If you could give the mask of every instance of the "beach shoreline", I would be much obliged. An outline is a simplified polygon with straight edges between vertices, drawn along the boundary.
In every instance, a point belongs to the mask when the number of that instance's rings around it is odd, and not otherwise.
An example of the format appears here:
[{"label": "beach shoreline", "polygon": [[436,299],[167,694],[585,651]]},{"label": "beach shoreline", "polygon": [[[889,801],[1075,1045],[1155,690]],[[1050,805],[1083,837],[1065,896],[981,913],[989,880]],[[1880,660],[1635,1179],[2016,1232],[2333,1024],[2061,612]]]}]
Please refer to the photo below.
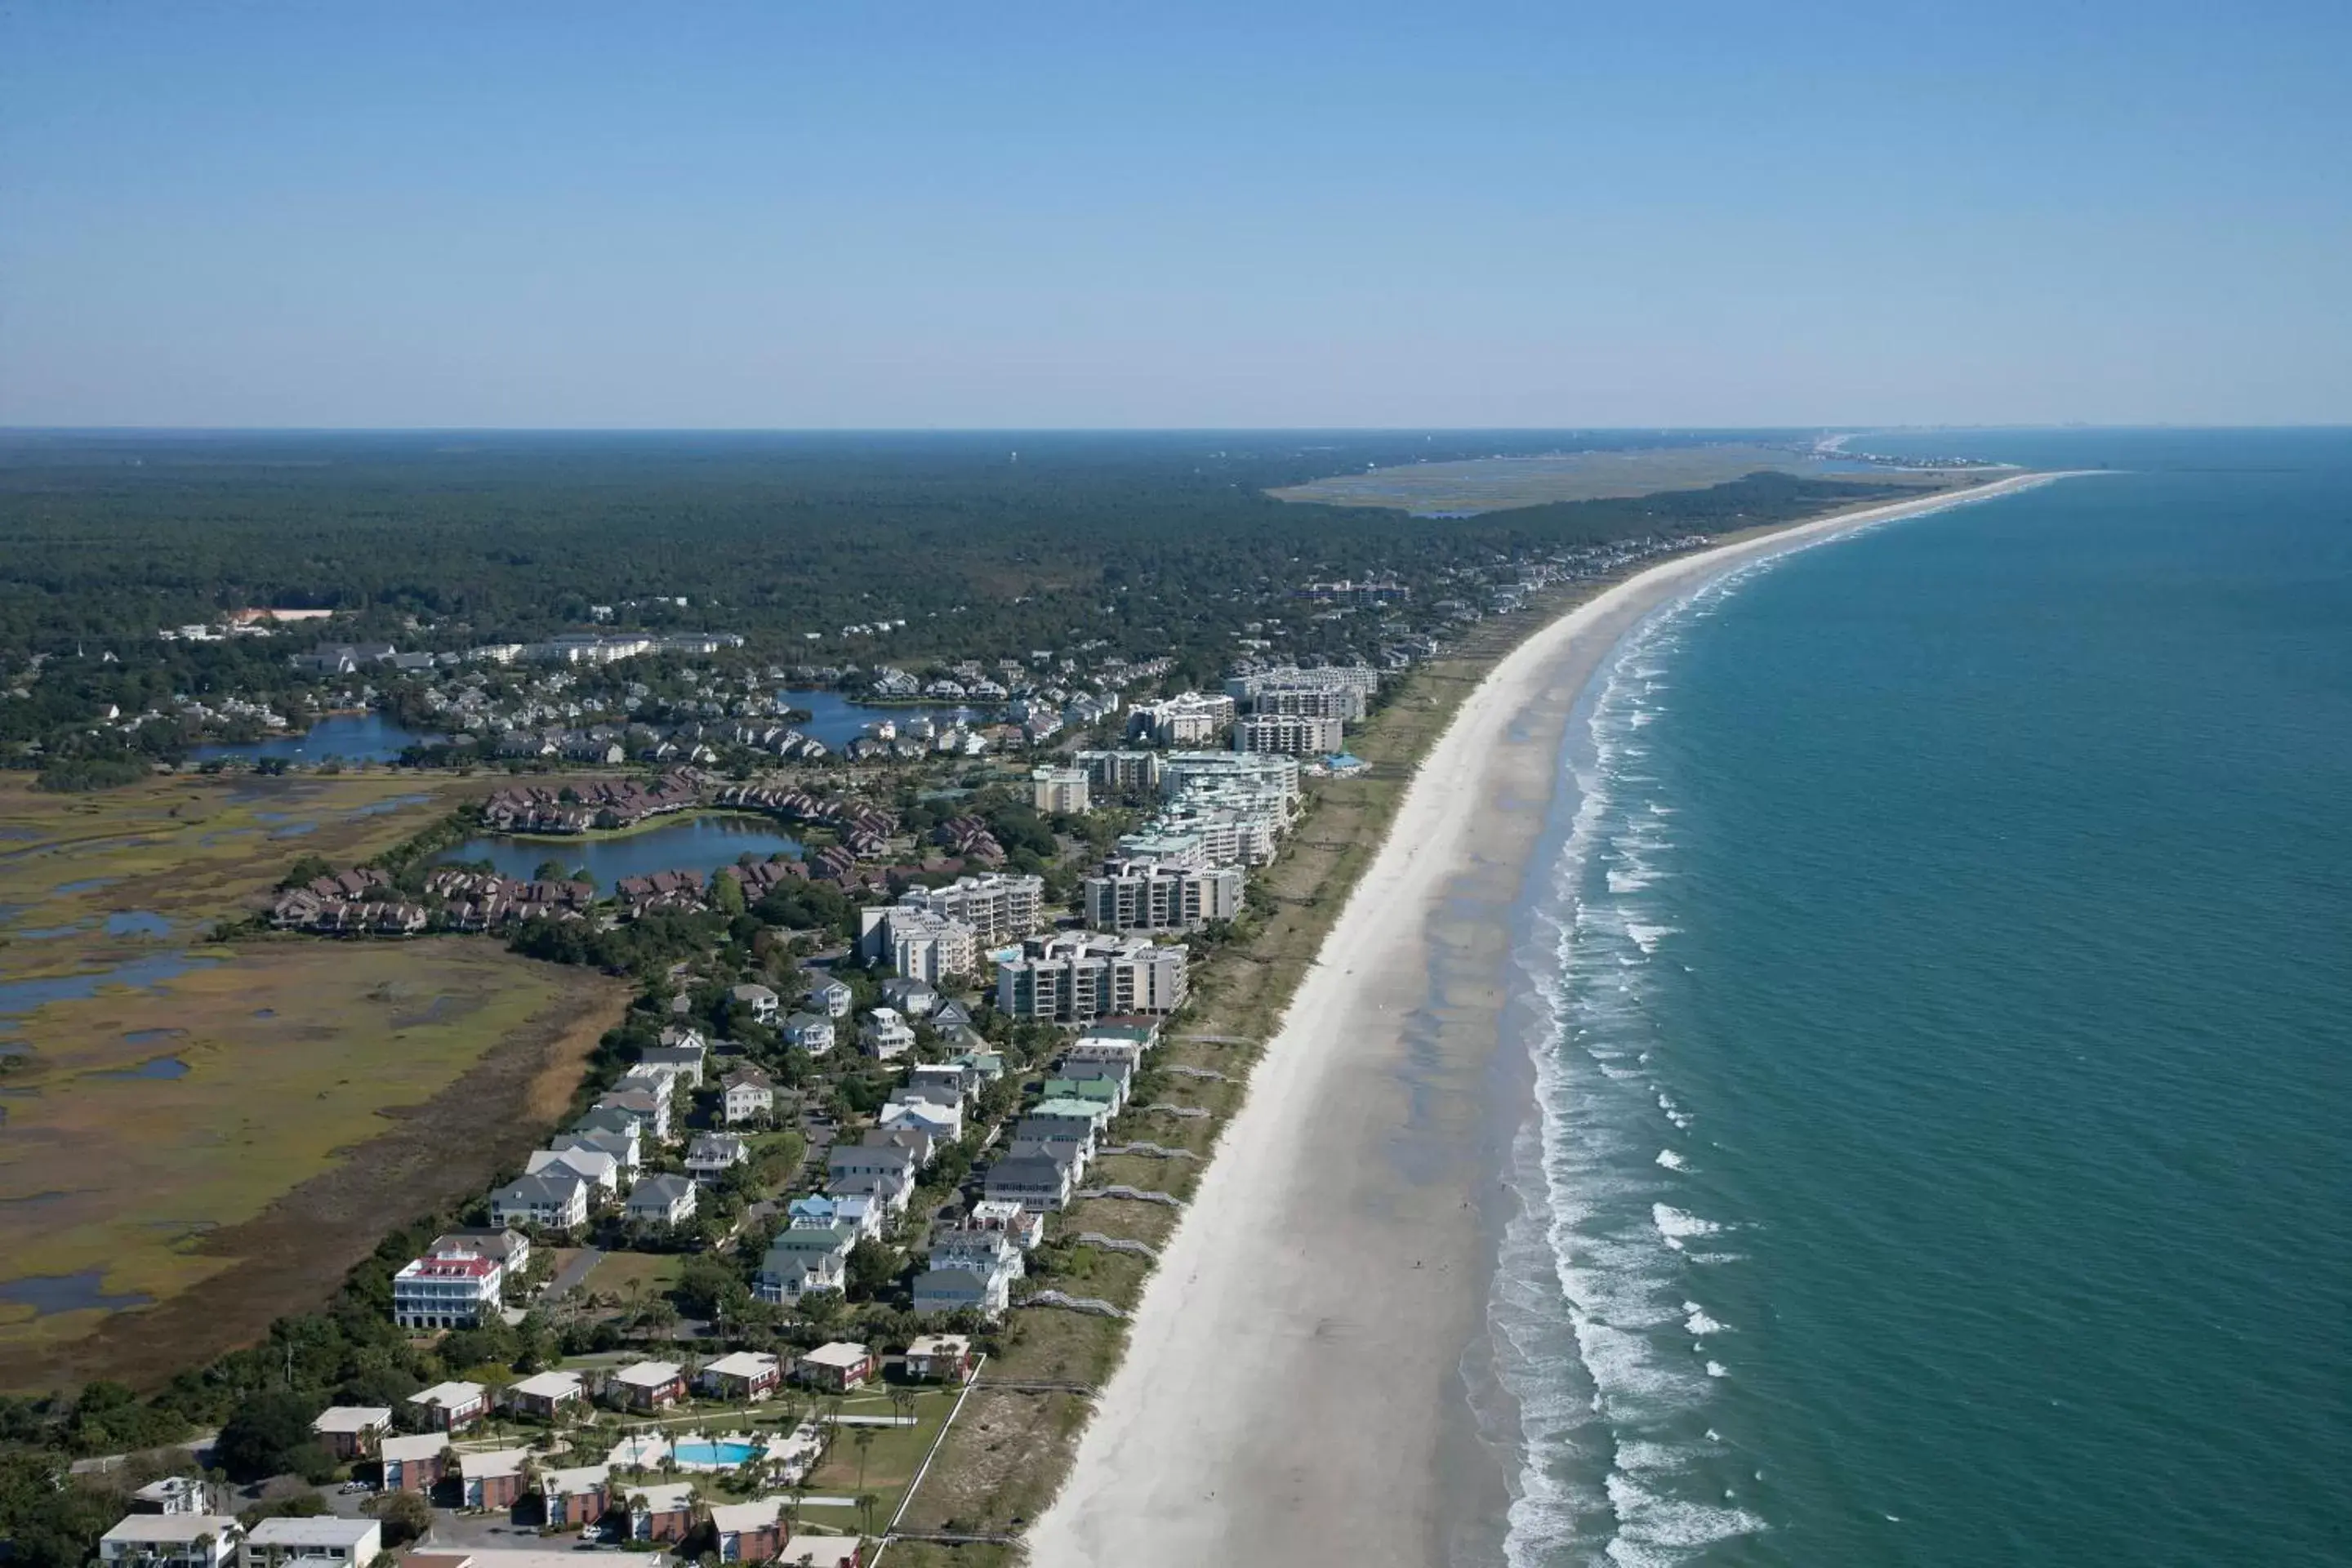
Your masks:
[{"label": "beach shoreline", "polygon": [[1605,589],[1532,633],[1486,673],[1423,759],[1381,847],[1303,981],[1137,1311],[1125,1359],[1100,1398],[1066,1485],[1029,1537],[1031,1561],[1046,1568],[1115,1562],[1126,1568],[1282,1560],[1401,1565],[1499,1560],[1512,1480],[1466,1395],[1465,1358],[1483,1343],[1497,1237],[1516,1199],[1502,1179],[1511,1139],[1499,1114],[1528,1072],[1506,971],[1531,858],[1561,794],[1559,754],[1570,716],[1621,637],[1654,611],[1733,568],[1877,524],[2011,494],[2063,476],[2028,473],[1972,489],[1830,515],[1664,562]]}]

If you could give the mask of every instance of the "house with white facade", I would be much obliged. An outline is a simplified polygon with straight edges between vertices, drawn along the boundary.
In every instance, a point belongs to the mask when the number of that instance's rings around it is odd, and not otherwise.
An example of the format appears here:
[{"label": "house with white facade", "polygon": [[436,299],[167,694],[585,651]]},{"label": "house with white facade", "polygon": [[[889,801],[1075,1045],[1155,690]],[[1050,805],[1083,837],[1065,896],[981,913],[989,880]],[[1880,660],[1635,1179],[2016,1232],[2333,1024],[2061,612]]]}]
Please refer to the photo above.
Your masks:
[{"label": "house with white facade", "polygon": [[829,1017],[839,1019],[847,1017],[854,1005],[855,993],[848,984],[838,980],[829,979],[816,984],[808,994],[811,1004],[821,1008]]},{"label": "house with white facade", "polygon": [[495,1315],[500,1308],[506,1270],[498,1260],[467,1251],[436,1252],[411,1261],[394,1274],[392,1283],[392,1307],[395,1324],[404,1329],[419,1331],[475,1326]]},{"label": "house with white facade", "polygon": [[631,1190],[625,1206],[625,1215],[633,1223],[675,1226],[692,1216],[696,1208],[698,1184],[688,1177],[667,1174],[655,1174],[640,1177]]},{"label": "house with white facade", "polygon": [[734,1126],[763,1121],[772,1115],[775,1102],[774,1085],[769,1075],[756,1067],[746,1065],[733,1069],[722,1080],[721,1117],[726,1125]]},{"label": "house with white facade", "polygon": [[607,1151],[580,1147],[536,1151],[527,1157],[526,1176],[546,1175],[552,1168],[566,1171],[591,1183],[591,1209],[617,1199],[622,1186],[622,1173],[618,1157]]},{"label": "house with white facade", "polygon": [[834,1016],[828,1014],[804,1011],[793,1014],[782,1026],[782,1033],[785,1041],[814,1057],[827,1055],[837,1043],[838,1026]]},{"label": "house with white facade", "polygon": [[503,1226],[534,1226],[545,1230],[566,1231],[587,1223],[595,1185],[588,1179],[562,1165],[551,1165],[494,1192],[489,1197],[492,1224]]},{"label": "house with white facade", "polygon": [[750,1147],[742,1137],[730,1133],[701,1133],[692,1140],[684,1159],[686,1170],[695,1181],[707,1184],[717,1183],[730,1168],[749,1163]]},{"label": "house with white facade", "polygon": [[861,1022],[859,1033],[861,1051],[877,1060],[894,1060],[910,1052],[916,1043],[913,1030],[894,1008],[877,1007],[868,1012]]}]

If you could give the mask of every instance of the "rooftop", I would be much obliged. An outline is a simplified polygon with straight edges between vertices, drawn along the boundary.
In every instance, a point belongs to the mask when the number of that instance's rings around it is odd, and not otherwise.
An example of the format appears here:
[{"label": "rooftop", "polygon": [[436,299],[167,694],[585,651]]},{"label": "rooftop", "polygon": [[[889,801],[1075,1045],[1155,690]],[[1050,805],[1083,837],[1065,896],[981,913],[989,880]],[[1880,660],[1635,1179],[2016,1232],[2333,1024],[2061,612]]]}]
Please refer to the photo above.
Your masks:
[{"label": "rooftop", "polygon": [[380,1523],[373,1519],[345,1519],[324,1515],[303,1518],[277,1517],[261,1521],[247,1537],[254,1545],[330,1546],[354,1548],[382,1531]]}]

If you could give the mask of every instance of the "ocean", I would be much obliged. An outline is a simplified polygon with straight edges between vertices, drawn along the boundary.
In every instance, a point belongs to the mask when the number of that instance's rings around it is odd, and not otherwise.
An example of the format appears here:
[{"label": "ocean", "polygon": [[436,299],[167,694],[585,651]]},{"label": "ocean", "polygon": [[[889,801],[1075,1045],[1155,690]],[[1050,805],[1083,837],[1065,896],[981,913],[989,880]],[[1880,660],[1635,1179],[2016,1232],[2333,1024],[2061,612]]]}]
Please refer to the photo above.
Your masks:
[{"label": "ocean", "polygon": [[1509,1178],[1524,1205],[1505,1233],[1489,1317],[1519,1470],[1507,1549],[1511,1563],[2294,1565],[2352,1562],[2352,432],[2000,432],[1867,437],[1866,447],[2108,471],[1866,531],[1742,570],[1653,617],[1622,644],[1570,726],[1564,787],[1525,912],[1517,980],[1549,1003],[1549,1026],[1528,1042],[1538,1111],[1518,1131]]}]

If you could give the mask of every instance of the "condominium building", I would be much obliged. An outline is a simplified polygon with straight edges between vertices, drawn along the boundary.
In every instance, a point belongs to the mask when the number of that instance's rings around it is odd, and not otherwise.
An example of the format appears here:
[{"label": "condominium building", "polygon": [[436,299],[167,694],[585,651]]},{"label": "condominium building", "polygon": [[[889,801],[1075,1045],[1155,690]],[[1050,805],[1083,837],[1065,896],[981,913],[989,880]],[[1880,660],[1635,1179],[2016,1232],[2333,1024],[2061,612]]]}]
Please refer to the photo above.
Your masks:
[{"label": "condominium building", "polygon": [[998,1006],[1011,1016],[1083,1024],[1106,1016],[1171,1013],[1181,1005],[1188,993],[1187,953],[1182,947],[1156,945],[1145,939],[1084,932],[1066,932],[1024,939],[1021,956],[998,965]]},{"label": "condominium building", "polygon": [[1363,721],[1379,680],[1378,672],[1362,665],[1303,669],[1292,666],[1229,678],[1225,689],[1244,713],[1328,718],[1350,723]]},{"label": "condominium building", "polygon": [[1140,750],[1092,750],[1077,752],[1074,760],[1076,765],[1087,773],[1092,789],[1110,793],[1134,793],[1156,791],[1160,784],[1161,752]]},{"label": "condominium building", "polygon": [[1047,923],[1044,879],[1038,875],[994,874],[959,877],[954,883],[934,889],[910,888],[900,896],[899,906],[958,921],[972,928],[982,944],[993,948],[1043,928]]},{"label": "condominium building", "polygon": [[1196,931],[1209,922],[1236,919],[1242,910],[1243,873],[1233,866],[1206,868],[1149,859],[1111,859],[1084,883],[1084,907],[1088,926],[1111,932]]},{"label": "condominium building", "polygon": [[1130,714],[1129,732],[1163,745],[1195,745],[1212,739],[1216,732],[1234,721],[1236,710],[1234,699],[1225,695],[1186,691],[1155,703],[1139,704]]},{"label": "condominium building", "polygon": [[971,975],[978,973],[981,938],[974,927],[963,921],[903,904],[866,908],[861,911],[861,955],[887,963],[901,975],[937,984],[947,975]]},{"label": "condominium building", "polygon": [[1032,770],[1033,806],[1038,812],[1055,814],[1082,814],[1089,809],[1089,774],[1082,768],[1045,766]]},{"label": "condominium building", "polygon": [[1281,753],[1188,751],[1171,752],[1163,759],[1160,788],[1163,798],[1176,799],[1205,784],[1272,792],[1295,804],[1302,795],[1297,758]]},{"label": "condominium building", "polygon": [[1278,753],[1292,756],[1316,756],[1337,752],[1344,747],[1342,721],[1338,718],[1306,717],[1297,713],[1258,713],[1244,716],[1234,724],[1231,745],[1237,753]]}]

